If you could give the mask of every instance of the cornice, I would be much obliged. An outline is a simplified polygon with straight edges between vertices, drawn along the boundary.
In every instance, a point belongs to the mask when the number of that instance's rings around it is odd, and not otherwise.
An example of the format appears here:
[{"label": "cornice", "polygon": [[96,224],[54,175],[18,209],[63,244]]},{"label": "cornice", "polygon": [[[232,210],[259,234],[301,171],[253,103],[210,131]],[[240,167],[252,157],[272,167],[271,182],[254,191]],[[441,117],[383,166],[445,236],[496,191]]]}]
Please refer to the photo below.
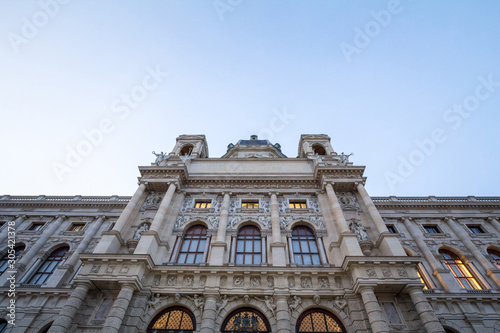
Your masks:
[{"label": "cornice", "polygon": [[454,208],[477,209],[493,208],[500,209],[500,197],[475,197],[471,196],[467,197],[436,197],[432,196],[428,197],[371,197],[376,207],[380,209],[401,209],[405,208],[418,209],[446,209],[452,207]]}]

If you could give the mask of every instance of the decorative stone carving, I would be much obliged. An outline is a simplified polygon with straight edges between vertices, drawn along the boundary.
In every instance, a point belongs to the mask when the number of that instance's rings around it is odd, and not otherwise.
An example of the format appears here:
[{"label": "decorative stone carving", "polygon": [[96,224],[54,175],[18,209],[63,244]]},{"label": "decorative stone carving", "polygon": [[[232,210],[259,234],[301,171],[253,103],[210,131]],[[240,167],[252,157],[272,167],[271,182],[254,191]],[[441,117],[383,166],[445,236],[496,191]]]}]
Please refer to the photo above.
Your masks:
[{"label": "decorative stone carving", "polygon": [[227,278],[226,276],[222,276],[220,279],[220,283],[219,281],[220,287],[226,287],[227,283]]},{"label": "decorative stone carving", "polygon": [[268,277],[267,278],[267,287],[269,288],[273,288],[274,286],[274,278],[270,276]]},{"label": "decorative stone carving", "polygon": [[219,220],[219,216],[209,216],[208,215],[207,220],[210,224],[213,230],[218,228]]},{"label": "decorative stone carving", "polygon": [[102,265],[98,265],[94,264],[91,269],[90,272],[91,273],[96,274],[98,273],[101,266]]},{"label": "decorative stone carving", "polygon": [[140,210],[143,211],[149,209],[158,209],[159,205],[160,204],[162,200],[162,195],[159,193],[154,192],[156,191],[151,191],[146,198]]},{"label": "decorative stone carving", "polygon": [[270,205],[270,199],[269,197],[265,197],[260,199],[259,207],[262,208],[264,213],[266,214],[270,214],[271,210]]},{"label": "decorative stone carving", "polygon": [[194,204],[194,198],[190,197],[192,196],[187,195],[184,199],[182,204],[181,213],[186,213],[189,208],[193,208]]},{"label": "decorative stone carving", "polygon": [[288,207],[288,200],[283,197],[284,196],[278,196],[277,198],[278,202],[278,206],[279,214],[285,214]]},{"label": "decorative stone carving", "polygon": [[169,158],[170,156],[162,151],[160,152],[162,153],[155,153],[155,151],[153,151],[152,154],[154,154],[156,157],[154,164],[159,165],[164,160]]},{"label": "decorative stone carving", "polygon": [[174,275],[168,275],[167,278],[167,286],[176,286],[177,282],[177,277]]},{"label": "decorative stone carving", "polygon": [[150,227],[149,223],[145,222],[138,227],[134,234],[133,239],[139,240],[140,239],[143,232],[148,231]]},{"label": "decorative stone carving", "polygon": [[194,282],[194,280],[193,276],[189,275],[185,276],[184,275],[183,282],[183,286],[193,286]]},{"label": "decorative stone carving", "polygon": [[338,288],[343,288],[342,279],[341,277],[337,276],[334,278],[335,282],[335,287]]},{"label": "decorative stone carving", "polygon": [[241,216],[231,216],[229,219],[229,229],[235,229],[236,224],[240,222],[242,220]]},{"label": "decorative stone carving", "polygon": [[158,286],[160,285],[161,275],[158,274],[154,276],[153,280],[153,284],[154,286]]},{"label": "decorative stone carving", "polygon": [[219,214],[220,214],[221,210],[221,206],[223,199],[223,197],[221,196],[217,196],[212,202],[212,206],[214,213]]},{"label": "decorative stone carving", "polygon": [[237,287],[242,287],[244,283],[244,280],[242,276],[235,276],[233,280],[233,285]]},{"label": "decorative stone carving", "polygon": [[230,198],[229,211],[229,213],[235,213],[236,211],[240,206],[240,200],[238,198],[232,197],[234,198]]},{"label": "decorative stone carving", "polygon": [[301,287],[304,288],[312,288],[312,281],[310,277],[301,277]]},{"label": "decorative stone carving", "polygon": [[292,221],[292,217],[290,216],[280,216],[280,228],[283,230],[285,230]]},{"label": "decorative stone carving", "polygon": [[259,219],[258,217],[259,222],[261,222],[264,227],[265,228],[269,228],[271,221],[271,217],[269,216],[259,216]]},{"label": "decorative stone carving", "polygon": [[354,218],[352,218],[351,220],[350,218],[349,228],[352,232],[357,234],[358,243],[360,241],[368,240],[368,235],[367,235],[365,227],[362,225],[361,225],[360,221]]},{"label": "decorative stone carving", "polygon": [[302,300],[301,297],[297,296],[293,296],[293,297],[289,299],[288,303],[290,312],[292,313],[297,310],[298,307],[302,304]]},{"label": "decorative stone carving", "polygon": [[370,267],[368,268],[366,268],[366,270],[367,276],[372,277],[376,277],[377,275],[375,270],[373,269],[375,268]]},{"label": "decorative stone carving", "polygon": [[204,297],[197,294],[196,293],[193,297],[187,296],[185,297],[189,299],[194,302],[195,307],[201,310],[203,309],[204,301]]},{"label": "decorative stone carving", "polygon": [[321,216],[311,216],[309,219],[314,223],[316,224],[318,228],[323,229],[325,229],[323,219]]},{"label": "decorative stone carving", "polygon": [[275,305],[273,298],[270,296],[265,296],[264,299],[257,297],[253,297],[257,300],[263,302],[266,306],[266,307],[272,314],[272,316],[275,316],[276,303]]},{"label": "decorative stone carving", "polygon": [[229,299],[227,295],[222,295],[219,299],[216,304],[216,311],[218,315],[225,307],[229,302],[232,302],[238,299],[238,296],[234,296],[230,298]]},{"label": "decorative stone carving", "polygon": [[261,286],[261,279],[262,278],[258,277],[255,276],[251,278],[251,284],[250,282],[251,287],[256,288]]},{"label": "decorative stone carving", "polygon": [[182,297],[179,293],[176,293],[174,296],[174,300],[177,304],[178,303],[181,301]]},{"label": "decorative stone carving", "polygon": [[108,274],[112,274],[116,266],[114,265],[109,265],[106,270],[107,275]]},{"label": "decorative stone carving", "polygon": [[315,294],[313,297],[313,302],[315,305],[319,305],[321,301],[321,299],[319,295]]},{"label": "decorative stone carving", "polygon": [[341,296],[336,296],[334,300],[332,300],[334,306],[340,310],[338,311],[342,311],[347,305],[347,301]]},{"label": "decorative stone carving", "polygon": [[391,268],[386,267],[382,267],[382,269],[381,270],[384,277],[392,277],[392,273],[390,269]]},{"label": "decorative stone carving", "polygon": [[244,303],[247,304],[250,302],[250,297],[248,295],[244,295],[243,298]]},{"label": "decorative stone carving", "polygon": [[207,276],[203,275],[200,278],[200,286],[203,287],[206,285]]},{"label": "decorative stone carving", "polygon": [[189,219],[188,217],[184,216],[178,216],[176,221],[174,225],[174,228],[181,228]]},{"label": "decorative stone carving", "polygon": [[295,278],[293,277],[288,277],[288,287],[290,288],[294,288],[295,286]]},{"label": "decorative stone carving", "polygon": [[330,286],[329,279],[326,277],[319,277],[318,281],[319,283],[319,287],[322,288],[329,288]]},{"label": "decorative stone carving", "polygon": [[343,210],[359,210],[359,205],[353,192],[338,192],[337,194],[338,200]]},{"label": "decorative stone carving", "polygon": [[159,293],[156,294],[151,294],[151,295],[147,303],[144,313],[146,313],[148,312],[150,308],[154,308],[156,310],[156,305],[162,301],[162,298]]},{"label": "decorative stone carving", "polygon": [[321,213],[317,197],[316,196],[312,196],[307,200],[308,202],[308,207],[313,210],[313,211],[315,214],[319,214]]}]

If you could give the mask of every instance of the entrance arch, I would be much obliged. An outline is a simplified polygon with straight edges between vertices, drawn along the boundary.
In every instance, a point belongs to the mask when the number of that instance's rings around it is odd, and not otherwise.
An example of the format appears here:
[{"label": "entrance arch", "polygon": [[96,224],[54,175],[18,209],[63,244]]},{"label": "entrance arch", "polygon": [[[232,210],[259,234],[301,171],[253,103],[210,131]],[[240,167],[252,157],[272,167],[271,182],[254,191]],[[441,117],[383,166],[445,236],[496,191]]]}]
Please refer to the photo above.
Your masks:
[{"label": "entrance arch", "polygon": [[150,333],[158,333],[162,332],[175,333],[188,333],[192,332],[196,329],[194,315],[188,310],[182,307],[172,307],[166,309],[156,316],[151,322],[148,327],[147,332]]},{"label": "entrance arch", "polygon": [[332,332],[341,333],[345,333],[347,332],[338,318],[329,312],[322,309],[311,309],[306,311],[301,315],[297,321],[296,329],[296,333],[328,333]]},{"label": "entrance arch", "polygon": [[226,318],[223,323],[221,331],[223,333],[243,332],[252,333],[271,333],[270,325],[266,318],[263,314],[256,310],[251,308],[240,308],[230,313]]}]

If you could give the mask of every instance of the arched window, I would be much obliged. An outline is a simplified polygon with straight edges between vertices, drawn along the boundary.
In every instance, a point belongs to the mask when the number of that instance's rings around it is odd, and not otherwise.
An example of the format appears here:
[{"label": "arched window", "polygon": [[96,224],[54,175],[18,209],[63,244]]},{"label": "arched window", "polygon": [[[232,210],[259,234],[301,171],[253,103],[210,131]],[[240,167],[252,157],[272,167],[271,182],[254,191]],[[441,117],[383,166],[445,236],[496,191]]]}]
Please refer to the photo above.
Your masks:
[{"label": "arched window", "polygon": [[182,264],[198,264],[202,262],[204,258],[205,250],[207,239],[207,228],[201,225],[197,225],[188,229],[184,237],[178,258],[177,263]]},{"label": "arched window", "polygon": [[193,146],[191,145],[187,145],[185,146],[181,149],[180,154],[182,156],[187,155],[191,155],[193,148]]},{"label": "arched window", "polygon": [[482,288],[466,266],[462,262],[456,254],[450,251],[446,250],[439,250],[439,253],[444,257],[446,266],[448,267],[462,288],[469,290],[478,290],[482,289]]},{"label": "arched window", "polygon": [[187,333],[192,332],[196,329],[195,326],[195,321],[194,317],[192,313],[186,309],[179,307],[175,307],[173,308],[169,308],[157,315],[154,319],[150,324],[147,330],[148,333],[164,332],[173,333]]},{"label": "arched window", "polygon": [[4,333],[6,330],[7,325],[7,321],[3,319],[0,319],[0,333]]},{"label": "arched window", "polygon": [[260,265],[262,261],[262,256],[261,247],[262,243],[261,236],[260,232],[258,228],[253,226],[245,226],[239,230],[237,238],[236,251],[236,264],[243,265]]},{"label": "arched window", "polygon": [[225,320],[222,326],[221,332],[224,333],[245,332],[264,333],[271,332],[269,324],[266,318],[259,312],[253,309],[248,308],[244,308],[232,312]]},{"label": "arched window", "polygon": [[[417,273],[421,281],[424,285],[424,288],[422,289],[426,290],[433,289],[431,284],[428,280],[428,278],[426,274],[424,274],[423,269],[420,263],[417,266]],[[407,256],[414,256],[410,252],[405,249]]]},{"label": "arched window", "polygon": [[500,252],[496,251],[492,249],[488,249],[488,252],[492,257],[495,261],[497,266],[500,268]]},{"label": "arched window", "polygon": [[0,274],[4,273],[7,270],[8,266],[9,260],[16,260],[20,259],[18,257],[20,253],[21,252],[25,249],[25,245],[18,245],[14,247],[14,253],[9,253],[10,250],[11,252],[11,248],[7,248],[5,255],[0,259]]},{"label": "arched window", "polygon": [[322,145],[316,144],[317,145],[313,145],[312,148],[315,154],[322,155],[326,155],[326,153],[325,149]]},{"label": "arched window", "polygon": [[343,326],[339,320],[335,316],[328,312],[324,310],[320,309],[312,309],[303,313],[299,318],[297,322],[296,328],[296,332],[301,333],[308,333],[319,332],[323,333],[332,332],[346,332]]},{"label": "arched window", "polygon": [[294,260],[297,265],[320,265],[321,263],[319,255],[318,248],[315,235],[311,229],[307,227],[303,226],[296,226],[292,231],[292,244],[293,250]]},{"label": "arched window", "polygon": [[68,245],[57,249],[53,251],[50,255],[38,269],[28,282],[28,284],[42,284],[46,282],[61,262],[64,256],[69,249]]}]

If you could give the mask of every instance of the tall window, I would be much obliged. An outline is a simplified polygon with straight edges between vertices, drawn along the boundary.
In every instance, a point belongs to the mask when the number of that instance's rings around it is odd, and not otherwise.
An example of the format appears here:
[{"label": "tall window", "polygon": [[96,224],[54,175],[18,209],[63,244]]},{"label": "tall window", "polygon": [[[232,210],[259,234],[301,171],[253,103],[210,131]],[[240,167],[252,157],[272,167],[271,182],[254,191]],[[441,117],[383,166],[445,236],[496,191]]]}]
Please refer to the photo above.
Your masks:
[{"label": "tall window", "polygon": [[64,256],[70,247],[64,246],[52,252],[48,258],[45,261],[38,269],[28,282],[28,284],[42,284],[46,282],[53,273],[57,267],[61,262]]},{"label": "tall window", "polygon": [[438,250],[445,259],[445,263],[450,270],[451,271],[462,288],[469,290],[478,290],[482,289],[482,288],[466,266],[462,262],[457,255],[450,251],[446,250]]},{"label": "tall window", "polygon": [[237,237],[236,252],[236,264],[245,265],[257,265],[261,264],[262,260],[261,244],[262,246],[261,235],[259,229],[253,226],[246,226],[240,229]]},{"label": "tall window", "polygon": [[14,247],[14,251],[13,255],[11,252],[9,255],[9,250],[12,251],[10,248],[7,248],[5,255],[0,259],[0,274],[4,273],[7,269],[8,268],[9,260],[17,260],[20,253],[22,251],[25,249],[25,245],[19,245]]},{"label": "tall window", "polygon": [[207,240],[207,228],[201,225],[197,225],[192,227],[188,229],[184,237],[178,259],[176,263],[183,264],[198,264],[203,261],[206,242]]},{"label": "tall window", "polygon": [[269,324],[265,317],[259,312],[253,309],[248,308],[244,308],[232,312],[225,320],[222,326],[222,332],[225,333],[248,332],[263,333],[271,332]]},{"label": "tall window", "polygon": [[[423,269],[420,263],[417,266],[417,273],[420,279],[421,283],[425,284],[423,289],[426,290],[433,289],[431,283],[427,280],[427,276],[424,274]],[[407,256],[413,256],[412,254],[405,249]]]},{"label": "tall window", "polygon": [[193,314],[187,310],[179,307],[170,308],[156,316],[154,320],[150,324],[147,330],[148,333],[164,332],[173,333],[184,333],[193,332],[195,329],[195,322]]},{"label": "tall window", "polygon": [[488,249],[488,252],[492,257],[495,261],[498,267],[500,268],[500,252],[490,249]]},{"label": "tall window", "polygon": [[310,228],[303,226],[297,226],[292,231],[292,242],[294,258],[295,263],[299,265],[321,265],[319,254],[316,239],[313,232]]},{"label": "tall window", "polygon": [[296,329],[296,333],[308,333],[319,332],[323,333],[334,332],[346,332],[339,320],[336,319],[333,315],[326,311],[321,309],[312,309],[303,313],[299,318],[297,322]]}]

